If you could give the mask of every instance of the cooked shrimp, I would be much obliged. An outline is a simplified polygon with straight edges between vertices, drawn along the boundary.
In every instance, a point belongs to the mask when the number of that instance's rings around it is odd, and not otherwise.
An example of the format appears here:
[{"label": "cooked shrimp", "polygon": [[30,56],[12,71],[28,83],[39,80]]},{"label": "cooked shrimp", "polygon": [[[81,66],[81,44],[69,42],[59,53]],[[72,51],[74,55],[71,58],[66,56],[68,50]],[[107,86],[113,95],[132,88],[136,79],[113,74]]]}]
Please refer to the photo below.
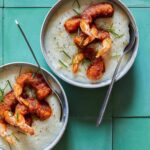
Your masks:
[{"label": "cooked shrimp", "polygon": [[101,57],[96,59],[95,59],[92,64],[88,67],[87,72],[87,77],[91,80],[96,80],[100,79],[105,71],[105,67],[103,59]]},{"label": "cooked shrimp", "polygon": [[82,31],[83,32],[89,36],[91,36],[92,35],[90,27],[90,25],[93,21],[93,19],[100,17],[112,17],[112,16],[114,12],[114,10],[111,4],[107,3],[97,3],[99,4],[95,4],[91,6],[90,5],[87,9],[86,8],[82,14],[82,18],[80,22],[80,27]]},{"label": "cooked shrimp", "polygon": [[[15,115],[16,117],[16,114],[14,115],[13,116],[11,110],[12,108],[17,102],[16,98],[13,91],[12,91],[10,92],[9,93],[5,95],[4,100],[1,104],[0,102],[0,115],[1,119],[2,119],[11,125],[19,127],[21,129],[23,129],[23,131],[28,131],[25,129],[24,128],[26,125],[24,121],[25,121],[24,116],[20,115],[19,114],[20,118],[21,119],[23,120],[21,124],[18,122],[17,121]],[[34,129],[29,129],[28,133],[29,131],[31,134],[31,130],[32,130]],[[34,133],[33,131],[32,134]],[[27,128],[28,130],[28,127]]]},{"label": "cooked shrimp", "polygon": [[15,143],[13,137],[9,134],[8,134],[7,130],[7,126],[5,122],[3,121],[4,119],[4,112],[12,109],[10,108],[17,103],[15,102],[17,102],[13,92],[12,91],[10,92],[9,93],[5,95],[3,102],[0,103],[0,136],[4,138],[7,142],[11,144]]},{"label": "cooked shrimp", "polygon": [[79,69],[80,63],[85,59],[89,59],[90,61],[94,59],[96,54],[96,51],[92,48],[85,48],[87,49],[83,49],[82,52],[77,53],[74,58],[73,61],[73,66],[72,67],[73,73],[77,73]]},{"label": "cooked shrimp", "polygon": [[81,48],[83,48],[90,44],[92,42],[97,38],[98,38],[98,34],[99,34],[97,29],[95,25],[92,25],[91,29],[90,33],[91,32],[90,36],[88,36],[82,33],[74,38],[74,43]]},{"label": "cooked shrimp", "polygon": [[71,33],[76,32],[79,26],[80,26],[80,22],[81,18],[79,16],[75,16],[69,19],[65,22],[64,26],[67,32]]},{"label": "cooked shrimp", "polygon": [[74,42],[79,48],[83,48],[83,45],[84,41],[87,37],[87,35],[85,35],[85,34],[81,32],[80,34],[74,37]]},{"label": "cooked shrimp", "polygon": [[26,133],[30,133],[28,134],[33,135],[34,133],[34,129],[27,124],[26,123],[24,116],[18,112],[14,112],[16,113],[14,115],[13,113],[9,111],[5,111],[4,113],[4,117],[6,122],[13,126],[15,126],[19,128]]},{"label": "cooked shrimp", "polygon": [[37,115],[38,118],[40,118],[40,120],[45,120],[49,118],[51,116],[52,112],[51,107],[47,104],[49,103],[43,102],[39,102],[38,100],[31,98],[30,99],[26,99],[26,100],[21,102],[24,104],[18,104],[16,107],[16,111],[23,115],[29,114],[29,113]]},{"label": "cooked shrimp", "polygon": [[101,3],[94,4],[85,9],[82,14],[82,20],[83,18],[86,22],[87,23],[89,24],[93,22],[93,19],[100,17],[102,18],[111,17],[112,17],[114,13],[114,9],[112,5],[112,4],[105,2]]},{"label": "cooked shrimp", "polygon": [[20,98],[23,91],[23,89],[25,85],[29,85],[33,87],[36,91],[36,95],[38,99],[38,100],[42,100],[46,98],[48,95],[52,93],[52,91],[48,86],[44,80],[45,79],[41,76],[43,75],[37,74],[33,77],[33,74],[31,73],[26,73],[21,75],[17,78],[16,82],[17,82],[14,87],[14,92],[16,97],[19,98]]},{"label": "cooked shrimp", "polygon": [[83,35],[75,37],[74,41],[76,45],[77,45],[81,48],[83,48],[90,44],[92,42],[96,39],[98,39],[101,43],[102,41],[102,47],[98,52],[96,56],[96,58],[97,58],[104,55],[111,49],[112,45],[112,41],[110,37],[110,34],[108,32],[101,29],[100,28],[99,32],[94,24],[91,29],[90,34],[86,39],[85,36],[86,35],[81,34]]},{"label": "cooked shrimp", "polygon": [[84,58],[84,54],[81,52],[79,53],[78,53],[74,56],[72,64],[72,70],[75,75],[77,72],[78,72],[80,63],[82,62]]},{"label": "cooked shrimp", "polygon": [[31,126],[33,121],[29,111],[27,107],[23,104],[18,103],[15,109],[15,111],[24,116],[25,117],[26,125],[27,123],[30,127]]},{"label": "cooked shrimp", "polygon": [[107,38],[103,40],[102,43],[102,48],[99,50],[98,51],[96,57],[97,58],[98,58],[105,55],[108,51],[109,52],[112,46],[112,42],[111,38]]},{"label": "cooked shrimp", "polygon": [[0,136],[6,140],[9,144],[14,144],[15,142],[14,137],[12,135],[8,134],[7,129],[6,123],[1,120],[0,121]]},{"label": "cooked shrimp", "polygon": [[[93,21],[94,18],[101,17],[111,17],[113,15],[114,11],[114,10],[111,4],[107,3],[99,3],[91,6],[84,10],[84,12],[82,14],[82,18],[80,22],[80,25],[81,31],[87,35],[88,35],[88,37],[85,41],[84,47],[85,46],[92,42],[96,39],[100,39],[98,40],[102,41],[103,49],[98,52],[102,51],[107,51],[111,49],[111,40],[108,32],[102,30],[98,31],[96,27],[97,26],[91,27],[90,26],[90,25]],[[98,57],[100,57],[99,52],[97,56]],[[107,43],[107,48],[106,45],[106,41]],[[109,40],[107,39],[109,36]],[[105,50],[104,49],[105,47]]]},{"label": "cooked shrimp", "polygon": [[7,93],[4,97],[3,103],[2,101],[0,104],[0,118],[3,119],[4,117],[4,112],[10,110],[11,110],[11,108],[15,105],[17,101],[15,96],[12,90],[11,92]]},{"label": "cooked shrimp", "polygon": [[87,48],[82,51],[84,55],[84,58],[89,59],[91,61],[93,61],[95,59],[96,53],[95,49],[91,48]]},{"label": "cooked shrimp", "polygon": [[32,116],[29,114],[27,115],[25,115],[25,120],[27,125],[31,126],[33,122]]}]

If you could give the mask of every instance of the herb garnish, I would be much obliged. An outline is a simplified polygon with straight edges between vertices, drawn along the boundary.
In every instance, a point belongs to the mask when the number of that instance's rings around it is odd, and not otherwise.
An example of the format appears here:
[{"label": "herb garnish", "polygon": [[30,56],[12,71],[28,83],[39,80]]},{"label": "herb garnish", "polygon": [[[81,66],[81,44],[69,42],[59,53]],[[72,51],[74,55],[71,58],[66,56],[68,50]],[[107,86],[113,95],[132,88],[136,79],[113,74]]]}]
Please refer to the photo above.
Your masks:
[{"label": "herb garnish", "polygon": [[63,50],[64,51],[60,51],[65,54],[64,55],[70,59],[72,58],[67,54],[67,52]]},{"label": "herb garnish", "polygon": [[91,62],[89,59],[85,58],[82,63],[84,67],[85,71],[87,67],[88,66],[92,63]]},{"label": "herb garnish", "polygon": [[21,64],[19,71],[19,77],[21,75],[22,67],[22,66]]},{"label": "herb garnish", "polygon": [[3,102],[4,96],[4,90],[0,88],[0,102]]},{"label": "herb garnish", "polygon": [[9,80],[7,80],[7,82],[11,90],[13,90],[12,86]]},{"label": "herb garnish", "polygon": [[80,8],[80,4],[78,0],[74,0],[73,4],[72,5],[73,7],[76,2],[78,6],[78,8]]},{"label": "herb garnish", "polygon": [[13,133],[12,132],[12,136],[19,142],[20,142],[19,138]]},{"label": "herb garnish", "polygon": [[0,88],[0,102],[3,102],[4,98],[4,92],[8,85],[10,86],[11,90],[13,89],[9,80],[7,80],[6,87],[5,85],[4,89]]},{"label": "herb garnish", "polygon": [[73,8],[73,10],[79,17],[81,15],[77,10]]},{"label": "herb garnish", "polygon": [[115,38],[120,38],[124,36],[124,34],[120,34],[119,36],[118,32],[117,34],[114,27],[113,26],[112,24],[111,26],[107,28],[103,28],[112,34]]},{"label": "herb garnish", "polygon": [[10,143],[8,143],[9,149],[12,150]]},{"label": "herb garnish", "polygon": [[40,70],[40,68],[38,68],[37,71],[32,73],[32,77],[33,79]]},{"label": "herb garnish", "polygon": [[17,111],[16,118],[17,122],[19,119],[19,113]]},{"label": "herb garnish", "polygon": [[68,68],[68,67],[63,61],[59,60],[59,62],[64,68]]},{"label": "herb garnish", "polygon": [[16,131],[19,133],[24,134],[22,135],[27,135],[27,134],[21,131]]}]

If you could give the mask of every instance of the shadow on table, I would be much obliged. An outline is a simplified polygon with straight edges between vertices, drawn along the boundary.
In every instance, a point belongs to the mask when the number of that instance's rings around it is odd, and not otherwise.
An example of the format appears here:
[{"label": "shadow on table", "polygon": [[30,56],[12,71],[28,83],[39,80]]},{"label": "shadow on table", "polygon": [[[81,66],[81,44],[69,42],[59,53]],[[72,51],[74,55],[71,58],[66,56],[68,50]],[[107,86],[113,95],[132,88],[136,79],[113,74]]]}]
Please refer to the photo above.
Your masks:
[{"label": "shadow on table", "polygon": [[[96,89],[84,89],[76,87],[69,85],[68,84],[61,81],[62,82],[66,92],[68,99],[70,111],[70,116],[68,124],[67,129],[63,137],[59,143],[54,149],[55,150],[73,150],[84,149],[88,147],[88,150],[92,150],[96,146],[100,148],[101,149],[111,149],[112,133],[112,109],[113,111],[113,115],[116,114],[120,115],[127,111],[128,111],[132,102],[132,98],[133,96],[135,83],[134,82],[135,73],[134,75],[134,69],[132,69],[127,75],[115,84],[105,116],[104,120],[102,124],[99,128],[96,128],[96,120],[98,113],[100,107],[102,103],[108,87]],[[112,102],[113,104],[113,110],[112,107]]]},{"label": "shadow on table", "polygon": [[115,84],[112,95],[112,108],[113,116],[116,117],[121,117],[125,115],[123,114],[125,114],[131,109],[133,101],[134,92],[135,88],[135,83],[136,85],[135,81],[136,75],[134,69],[133,70],[134,66],[125,77]]},{"label": "shadow on table", "polygon": [[102,149],[108,150],[111,148],[112,140],[112,132],[111,123],[111,119],[105,119],[102,125],[98,128],[95,125],[95,119],[90,119],[76,118],[73,117],[69,118],[69,121],[67,129],[63,137],[58,144],[54,149],[55,150],[83,150],[88,148],[88,150],[92,150],[97,148]]},{"label": "shadow on table", "polygon": [[[85,89],[73,86],[68,84],[61,81],[62,82],[66,92],[68,99],[69,106],[70,110],[70,116],[73,117],[81,117],[86,118],[97,117],[99,110],[106,94],[106,92],[108,88],[108,86],[103,88],[93,89]],[[134,85],[135,87],[134,78],[136,77],[134,71],[134,69],[131,69],[127,75],[120,80],[116,83],[115,83],[113,91],[109,101],[109,104],[106,111],[105,116],[107,118],[113,117],[112,116],[112,110],[113,112],[113,114],[121,114],[125,112],[129,109],[132,102],[132,98],[134,93]],[[113,109],[112,108],[113,105]]]},{"label": "shadow on table", "polygon": [[[99,109],[105,96],[107,87],[103,88],[93,89],[85,89],[73,86],[63,82],[68,99],[69,106],[70,112],[70,116],[77,117],[89,118],[90,117],[96,117],[98,114]],[[107,117],[111,117],[111,105],[109,104],[106,114]]]}]

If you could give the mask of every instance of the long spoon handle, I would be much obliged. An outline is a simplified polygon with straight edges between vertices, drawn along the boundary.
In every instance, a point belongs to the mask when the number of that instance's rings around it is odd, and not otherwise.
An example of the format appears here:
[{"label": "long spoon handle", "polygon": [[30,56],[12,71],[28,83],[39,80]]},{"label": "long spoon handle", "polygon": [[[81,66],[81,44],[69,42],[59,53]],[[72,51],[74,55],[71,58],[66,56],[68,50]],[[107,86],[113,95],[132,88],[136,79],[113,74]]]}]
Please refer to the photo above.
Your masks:
[{"label": "long spoon handle", "polygon": [[62,109],[63,111],[62,106],[63,108],[62,103],[60,96],[63,96],[54,88],[53,87],[47,78],[39,63],[33,50],[25,34],[18,21],[16,19],[15,22],[19,29],[22,34],[22,35],[24,38],[25,42],[26,42],[33,57],[36,62],[37,66],[38,64],[38,68],[39,68],[42,75],[45,81],[51,89],[53,92],[57,97],[59,101],[61,108],[61,115],[60,120],[62,120]]},{"label": "long spoon handle", "polygon": [[117,74],[122,60],[124,56],[124,53],[120,58],[116,67],[112,78],[111,83],[107,91],[104,101],[100,110],[96,125],[98,127],[101,123],[102,122],[105,111],[108,104],[109,99],[113,88],[114,82],[115,84],[116,76]]},{"label": "long spoon handle", "polygon": [[43,70],[42,70],[40,65],[38,61],[32,48],[26,36],[19,23],[16,19],[15,22],[23,36],[25,41],[26,41],[26,42],[33,57],[40,70],[41,73],[44,78],[44,79],[51,89],[52,89],[52,88],[44,73]]}]

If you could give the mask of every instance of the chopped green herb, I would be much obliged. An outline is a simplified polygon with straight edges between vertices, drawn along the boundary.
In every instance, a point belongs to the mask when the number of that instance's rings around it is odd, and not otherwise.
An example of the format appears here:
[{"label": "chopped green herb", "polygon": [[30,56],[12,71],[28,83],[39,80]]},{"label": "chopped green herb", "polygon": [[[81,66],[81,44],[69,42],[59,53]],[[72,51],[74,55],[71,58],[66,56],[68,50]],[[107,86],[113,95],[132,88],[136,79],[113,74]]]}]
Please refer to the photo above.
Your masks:
[{"label": "chopped green herb", "polygon": [[16,118],[17,122],[19,119],[19,113],[17,111]]},{"label": "chopped green herb", "polygon": [[68,68],[68,67],[63,61],[59,60],[59,62],[64,68]]},{"label": "chopped green herb", "polygon": [[122,45],[127,46],[128,44],[128,42],[126,41],[122,43],[124,44]]},{"label": "chopped green herb", "polygon": [[73,10],[79,17],[81,15],[77,10],[73,8]]},{"label": "chopped green herb", "polygon": [[4,90],[0,88],[0,102],[3,102],[4,98]]},{"label": "chopped green herb", "polygon": [[4,92],[5,90],[6,89],[8,85],[8,80],[3,90]]},{"label": "chopped green herb", "polygon": [[12,150],[10,143],[8,143],[9,149]]},{"label": "chopped green herb", "polygon": [[19,71],[19,77],[21,75],[22,67],[22,66],[21,64]]},{"label": "chopped green herb", "polygon": [[13,133],[12,132],[12,136],[19,142],[20,142],[19,138]]},{"label": "chopped green herb", "polygon": [[79,45],[82,46],[83,46],[83,43],[85,39],[83,36],[82,38]]},{"label": "chopped green herb", "polygon": [[16,131],[19,133],[24,134],[22,135],[27,135],[27,134],[21,131]]},{"label": "chopped green herb", "polygon": [[13,90],[12,86],[9,80],[7,80],[8,85],[10,86],[11,90]]},{"label": "chopped green herb", "polygon": [[120,38],[124,36],[124,34],[120,34],[120,35],[117,33],[116,33],[114,28],[112,24],[110,27],[104,29],[106,30],[112,34],[115,38]]},{"label": "chopped green herb", "polygon": [[83,65],[90,65],[91,63],[92,62],[88,59],[84,59],[83,61]]},{"label": "chopped green herb", "polygon": [[70,59],[72,58],[63,50],[64,51],[60,51],[64,53],[64,55]]},{"label": "chopped green herb", "polygon": [[8,85],[10,86],[11,90],[13,89],[11,85],[9,80],[7,80],[7,82],[4,88],[5,89],[0,88],[0,102],[3,102],[4,98],[4,92]]},{"label": "chopped green herb", "polygon": [[80,4],[78,0],[74,0],[73,4],[72,5],[73,7],[76,2],[78,6],[78,8],[80,8]]},{"label": "chopped green herb", "polygon": [[37,71],[32,73],[32,78],[34,78],[39,71],[40,69],[38,67]]},{"label": "chopped green herb", "polygon": [[88,67],[91,63],[92,62],[88,59],[84,59],[82,63],[85,70],[87,69],[87,65]]}]

